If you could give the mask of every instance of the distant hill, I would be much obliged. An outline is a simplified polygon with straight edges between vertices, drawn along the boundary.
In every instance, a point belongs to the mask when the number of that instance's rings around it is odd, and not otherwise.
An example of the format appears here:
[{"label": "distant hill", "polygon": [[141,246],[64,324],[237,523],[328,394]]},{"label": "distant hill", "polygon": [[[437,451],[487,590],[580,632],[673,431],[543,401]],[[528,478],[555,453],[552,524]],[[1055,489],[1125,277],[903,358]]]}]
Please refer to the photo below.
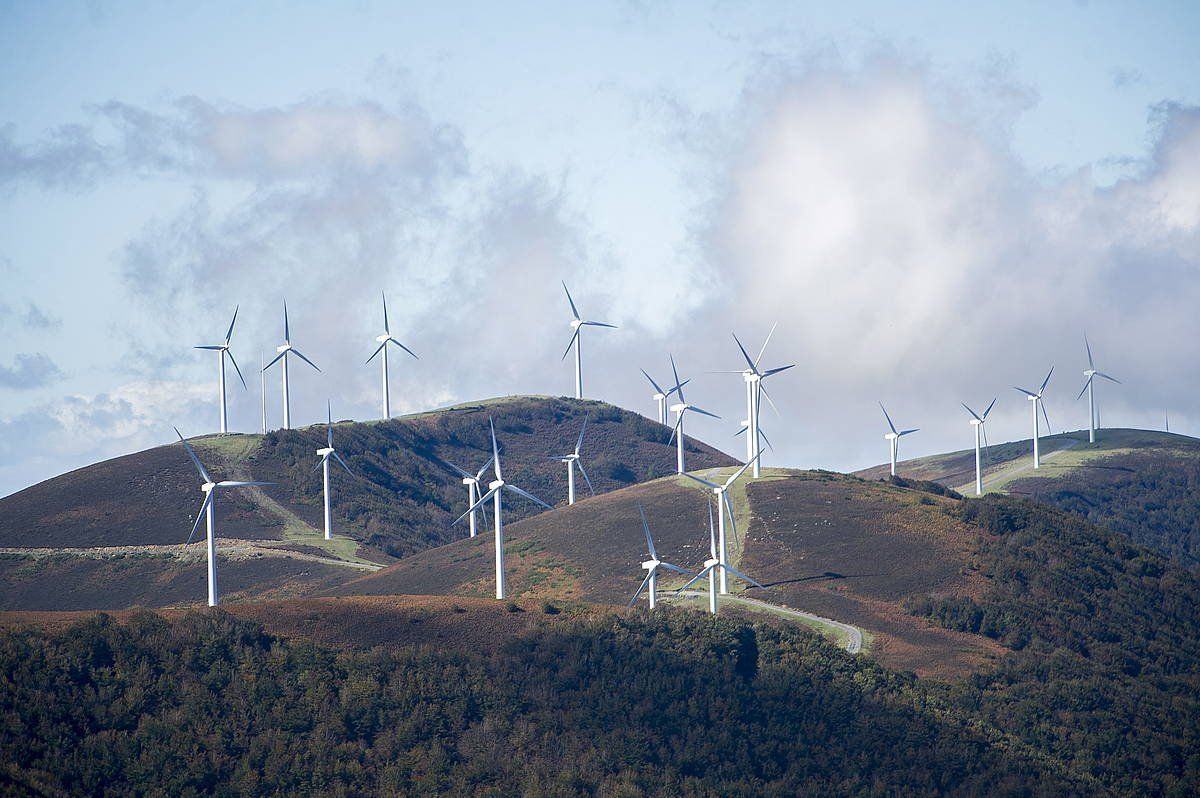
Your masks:
[{"label": "distant hill", "polygon": [[[334,469],[332,497],[336,540],[326,543],[321,534],[321,483],[315,450],[324,445],[325,425],[259,435],[203,436],[192,442],[214,478],[256,479],[277,483],[269,488],[225,492],[218,502],[221,567],[222,592],[229,597],[302,595],[358,575],[364,570],[467,535],[465,525],[450,525],[466,508],[466,490],[448,462],[476,472],[491,455],[487,421],[492,417],[502,444],[506,478],[552,504],[566,503],[565,466],[549,457],[572,450],[585,417],[589,418],[582,458],[597,492],[603,493],[674,470],[669,427],[601,402],[531,397],[507,397],[377,422],[335,424],[335,445],[356,476]],[[0,499],[0,606],[11,608],[159,606],[203,598],[204,571],[202,546],[183,547],[200,502],[199,480],[179,443],[106,461],[65,474]],[[734,464],[732,457],[688,438],[689,458],[698,466]],[[513,520],[541,512],[532,502],[513,502],[508,507]],[[580,478],[576,491],[586,496],[587,487]]]},{"label": "distant hill", "polygon": [[[1150,546],[1190,568],[1200,568],[1200,440],[1182,435],[1145,430],[1101,429],[1096,445],[1088,443],[1086,430],[1042,438],[1043,463],[1037,471],[1032,468],[1030,439],[996,445],[987,450],[984,472],[985,491],[1027,497],[1070,512],[1129,536],[1132,540]],[[973,449],[904,461],[897,472],[906,477],[934,481],[969,495],[974,495],[974,458]],[[887,465],[880,465],[857,473],[866,479],[886,478]]]}]

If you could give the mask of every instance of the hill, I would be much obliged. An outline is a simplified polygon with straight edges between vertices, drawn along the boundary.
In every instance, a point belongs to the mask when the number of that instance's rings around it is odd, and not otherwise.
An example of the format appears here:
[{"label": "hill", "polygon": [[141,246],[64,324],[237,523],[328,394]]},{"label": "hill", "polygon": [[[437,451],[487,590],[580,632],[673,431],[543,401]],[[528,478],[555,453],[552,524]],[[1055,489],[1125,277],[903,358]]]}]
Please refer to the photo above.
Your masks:
[{"label": "hill", "polygon": [[[465,528],[450,524],[466,507],[466,490],[448,462],[476,471],[491,456],[487,420],[492,417],[503,446],[506,477],[552,504],[565,503],[565,467],[547,456],[572,450],[585,416],[590,420],[582,452],[596,492],[603,493],[674,469],[674,450],[667,443],[671,430],[642,417],[600,402],[530,397],[509,397],[376,422],[335,424],[335,443],[356,476],[335,471],[332,496],[336,540],[325,542],[321,533],[321,483],[315,450],[324,445],[324,425],[260,435],[205,436],[192,441],[214,478],[257,479],[276,483],[272,488],[229,491],[219,501],[219,527],[222,582],[229,597],[307,594],[388,562],[465,535]],[[199,480],[180,445],[174,444],[99,463],[43,482],[0,500],[0,606],[11,608],[64,608],[62,594],[69,590],[74,607],[117,608],[135,605],[160,606],[203,596],[204,569],[201,546],[182,547],[200,502]],[[689,456],[698,465],[724,465],[735,461],[711,447],[688,439]],[[524,501],[509,506],[514,519],[540,512],[539,506]]]},{"label": "hill", "polygon": [[[1176,434],[1130,429],[1102,429],[1095,445],[1088,443],[1086,430],[1043,438],[1043,467],[1032,469],[1030,439],[990,447],[985,460],[984,491],[1028,497],[1106,526],[1167,555],[1189,568],[1200,568],[1200,440]],[[974,493],[974,457],[972,449],[902,462],[898,470],[905,477],[934,481],[970,496]],[[888,466],[877,466],[858,473],[866,479],[886,478]]]}]

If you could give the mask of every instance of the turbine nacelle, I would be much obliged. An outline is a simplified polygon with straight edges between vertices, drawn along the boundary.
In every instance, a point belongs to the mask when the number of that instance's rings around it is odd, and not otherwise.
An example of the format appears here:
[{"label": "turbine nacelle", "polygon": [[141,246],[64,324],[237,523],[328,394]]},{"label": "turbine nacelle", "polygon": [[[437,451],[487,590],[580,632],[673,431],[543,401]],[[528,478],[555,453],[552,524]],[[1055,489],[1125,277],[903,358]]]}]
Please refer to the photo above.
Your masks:
[{"label": "turbine nacelle", "polygon": [[462,479],[462,484],[469,486],[478,484],[479,480],[475,478],[471,477],[466,477]]},{"label": "turbine nacelle", "polygon": [[326,447],[317,450],[316,453],[326,458],[335,452],[334,448],[330,447]]},{"label": "turbine nacelle", "polygon": [[670,412],[680,413],[691,408],[687,403],[678,403],[670,406]]},{"label": "turbine nacelle", "polygon": [[374,340],[379,343],[385,343],[389,341],[394,340],[389,334],[385,333],[376,337]]},{"label": "turbine nacelle", "polygon": [[641,562],[641,568],[651,572],[656,571],[662,563],[660,560],[653,559]]},{"label": "turbine nacelle", "polygon": [[503,487],[507,484],[501,479],[497,479],[489,483],[489,491],[498,490]]},{"label": "turbine nacelle", "polygon": [[969,420],[970,425],[977,426],[985,423],[979,419],[973,418]]},{"label": "turbine nacelle", "polygon": [[213,491],[217,487],[217,483],[212,482],[206,482],[200,486],[201,491],[207,494]]},{"label": "turbine nacelle", "polygon": [[276,352],[280,354],[284,353],[293,349],[292,345],[289,342],[284,344],[276,347]]}]

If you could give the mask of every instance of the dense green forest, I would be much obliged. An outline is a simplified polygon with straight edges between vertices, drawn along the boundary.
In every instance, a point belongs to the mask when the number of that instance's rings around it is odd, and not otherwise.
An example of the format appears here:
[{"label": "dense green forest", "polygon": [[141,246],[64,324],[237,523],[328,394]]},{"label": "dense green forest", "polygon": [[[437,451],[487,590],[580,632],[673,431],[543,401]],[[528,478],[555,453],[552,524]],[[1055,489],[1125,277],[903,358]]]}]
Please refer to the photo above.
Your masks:
[{"label": "dense green forest", "polygon": [[1200,458],[1150,450],[1122,454],[1119,465],[1106,465],[1104,459],[1059,478],[1022,480],[1012,486],[1014,491],[1070,512],[1129,536],[1132,540],[1162,552],[1189,568],[1200,569]]},{"label": "dense green forest", "polygon": [[808,633],[712,619],[685,611],[575,619],[512,640],[495,656],[453,654],[425,648],[335,651],[306,641],[284,641],[220,612],[195,612],[173,622],[147,612],[120,624],[102,615],[56,634],[25,630],[0,637],[3,778],[9,791],[101,795],[421,794],[518,796],[589,795],[742,795],[1031,794],[1080,790],[1090,782],[1062,773],[1058,763],[997,742],[971,726],[963,712],[938,708],[916,681],[849,656]]}]

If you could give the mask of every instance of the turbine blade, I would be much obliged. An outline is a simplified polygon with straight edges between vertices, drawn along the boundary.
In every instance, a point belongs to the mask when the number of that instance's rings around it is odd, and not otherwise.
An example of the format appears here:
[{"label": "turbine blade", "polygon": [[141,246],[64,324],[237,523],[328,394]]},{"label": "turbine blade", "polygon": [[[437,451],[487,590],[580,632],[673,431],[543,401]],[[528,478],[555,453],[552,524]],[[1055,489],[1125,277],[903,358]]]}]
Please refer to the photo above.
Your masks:
[{"label": "turbine blade", "polygon": [[670,397],[670,394],[678,392],[680,395],[681,401],[683,401],[682,396],[682,388],[690,383],[690,378],[688,379],[676,384],[671,390],[667,392],[666,396]]},{"label": "turbine blade", "polygon": [[1015,389],[1029,397],[1036,397],[1037,394],[1022,388],[1015,386],[1012,387]]},{"label": "turbine blade", "polygon": [[381,291],[381,295],[383,312],[383,317],[385,334],[390,336],[390,330],[387,310],[385,293]]},{"label": "turbine blade", "polygon": [[659,566],[673,571],[690,576],[694,575],[694,572],[673,564],[665,562],[661,562]]},{"label": "turbine blade", "polygon": [[626,607],[632,607],[645,589],[649,583],[652,572],[648,572],[646,576],[637,590]]},{"label": "turbine blade", "polygon": [[331,413],[331,405],[327,400],[327,445],[329,448],[333,448],[333,437]]},{"label": "turbine blade", "polygon": [[583,465],[581,460],[577,460],[576,462],[583,476],[592,496],[596,495],[596,494],[589,477]]},{"label": "turbine blade", "polygon": [[707,576],[714,566],[708,566],[694,576],[691,580],[681,587],[674,591],[677,594],[685,590],[706,576]]},{"label": "turbine blade", "polygon": [[389,336],[389,338],[384,343],[385,347],[387,343],[391,343],[397,346],[409,354],[415,359],[419,359],[419,356],[409,348],[396,339]]},{"label": "turbine blade", "polygon": [[290,351],[297,356],[307,363],[320,373],[321,369],[301,352],[297,348],[292,348]]},{"label": "turbine blade", "polygon": [[1045,408],[1044,402],[1038,402],[1041,407],[1042,413],[1047,426],[1047,430],[1048,434],[1053,435],[1051,425],[1049,421],[1047,412]]},{"label": "turbine blade", "polygon": [[353,472],[349,468],[348,466],[339,454],[336,451],[332,453],[333,456],[349,475],[354,476]]},{"label": "turbine blade", "polygon": [[283,306],[284,304],[285,328],[285,343],[290,343],[290,330],[288,318],[288,313],[287,309],[286,300],[284,300]]},{"label": "turbine blade", "polygon": [[723,567],[729,572],[746,582],[754,586],[766,590],[765,586],[742,572],[733,567],[725,564]]},{"label": "turbine blade", "polygon": [[547,509],[553,509],[552,507],[535,496],[514,485],[508,484],[506,483],[503,487],[507,488],[513,492],[530,500],[538,504]]},{"label": "turbine blade", "polygon": [[1092,383],[1092,377],[1088,377],[1083,386],[1081,390],[1077,396],[1077,401],[1082,397]]},{"label": "turbine blade", "polygon": [[259,486],[269,486],[275,483],[260,481],[232,481],[228,480],[216,483],[217,487],[222,488],[248,487]]},{"label": "turbine blade", "polygon": [[[495,458],[494,455],[488,459],[475,475],[475,479],[477,480],[481,479],[483,474],[487,469],[493,462]],[[469,476],[469,475],[464,472],[464,476]]]},{"label": "turbine blade", "polygon": [[225,337],[225,346],[229,345],[236,320],[238,312],[239,306],[235,306],[235,311]]},{"label": "turbine blade", "polygon": [[1087,350],[1088,359],[1089,365],[1089,370],[1094,370],[1094,364],[1092,352],[1090,348],[1090,345],[1085,332],[1084,336],[1085,340],[1085,346]]},{"label": "turbine blade", "polygon": [[570,352],[572,347],[575,343],[579,336],[579,330],[577,327],[573,332],[573,333],[569,342],[560,360],[565,360],[565,358]]},{"label": "turbine blade", "polygon": [[185,545],[190,545],[196,533],[205,517],[209,505],[213,499],[213,494],[211,490],[206,495],[204,499]]},{"label": "turbine blade", "polygon": [[327,460],[329,455],[327,453],[326,455],[322,455],[316,465],[314,466],[313,471],[315,471],[321,467]]},{"label": "turbine blade", "polygon": [[708,480],[696,476],[688,472],[685,472],[681,475],[714,489],[719,489],[721,486]]},{"label": "turbine blade", "polygon": [[998,396],[993,398],[993,399],[984,412],[981,420],[985,420],[998,399]]},{"label": "turbine blade", "polygon": [[882,402],[879,402],[879,405],[884,414],[888,424],[893,434],[897,434],[897,431],[885,408],[882,404]]},{"label": "turbine blade", "polygon": [[369,364],[387,345],[386,339],[373,353],[365,362],[365,364]]},{"label": "turbine blade", "polygon": [[584,326],[595,326],[599,327],[612,328],[614,329],[618,326],[611,324],[602,322],[592,321],[583,321],[581,324]]},{"label": "turbine blade", "polygon": [[184,447],[189,457],[192,461],[199,473],[206,483],[212,482],[212,480],[192,448],[187,442],[177,428],[173,428],[176,432]]},{"label": "turbine blade", "polygon": [[773,447],[767,436],[764,431],[760,427],[759,431],[759,435],[767,445],[768,449],[773,451]]},{"label": "turbine blade", "polygon": [[489,427],[491,438],[493,453],[492,462],[495,476],[497,480],[502,480],[501,471],[501,467],[494,427],[493,420],[489,417]]},{"label": "turbine blade", "polygon": [[286,350],[277,354],[275,358],[274,358],[264,366],[262,367],[261,371],[264,372],[286,355]]},{"label": "turbine blade", "polygon": [[644,369],[639,369],[650,383],[657,393],[665,396],[670,395],[660,387],[650,376]]},{"label": "turbine blade", "polygon": [[764,379],[773,375],[795,367],[796,364],[790,364],[785,366],[769,369],[761,374]]},{"label": "turbine blade", "polygon": [[456,525],[478,508],[493,497],[493,496],[500,488],[495,488],[490,490],[479,499],[465,512],[454,521],[451,526]]},{"label": "turbine blade", "polygon": [[199,345],[192,348],[203,350],[214,350],[219,351],[225,349],[225,345]]},{"label": "turbine blade", "polygon": [[983,419],[968,406],[964,403],[960,402],[960,405],[966,409],[969,414],[974,418],[982,422]]},{"label": "turbine blade", "polygon": [[[775,322],[772,327],[761,348],[757,358],[755,359],[754,364],[755,369],[757,372],[757,367],[762,358],[766,348],[774,333],[779,323]],[[778,371],[783,369],[772,370],[774,371]],[[789,366],[783,368],[791,368]]]},{"label": "turbine blade", "polygon": [[1041,385],[1041,387],[1038,392],[1039,394],[1043,393],[1050,380],[1054,367],[1052,366],[1046,377]]},{"label": "turbine blade", "polygon": [[584,423],[583,424],[574,449],[574,453],[577,458],[580,454],[582,444],[588,421],[588,415],[585,415]]},{"label": "turbine blade", "polygon": [[1116,378],[1101,372],[1096,372],[1096,376],[1099,376],[1118,384],[1122,384],[1120,380],[1116,379]]},{"label": "turbine blade", "polygon": [[708,510],[708,516],[710,535],[710,554],[713,559],[716,559],[717,555],[716,546],[716,534],[712,506],[712,502],[705,502]]},{"label": "turbine blade", "polygon": [[748,354],[735,333],[731,333],[740,351],[748,365],[751,371],[757,374],[757,369],[754,361]]},{"label": "turbine blade", "polygon": [[740,547],[741,545],[736,522],[733,511],[732,505],[726,493],[722,491],[721,498],[730,522],[731,528],[736,545]]},{"label": "turbine blade", "polygon": [[449,461],[443,460],[443,463],[448,466],[464,478],[471,479],[473,476],[457,465]]},{"label": "turbine blade", "polygon": [[232,364],[234,365],[235,371],[239,377],[239,379],[243,385],[244,389],[248,390],[248,387],[235,359],[230,350],[225,349],[223,354],[227,354]]},{"label": "turbine blade", "polygon": [[914,429],[909,429],[901,431],[898,435],[900,437],[919,431],[919,428],[912,428]]},{"label": "turbine blade", "polygon": [[777,407],[761,381],[758,384],[758,390],[763,397],[767,399],[768,403],[777,415],[781,415]]},{"label": "turbine blade", "polygon": [[690,411],[702,414],[716,419],[720,419],[720,416],[695,406],[688,405],[685,412]]},{"label": "turbine blade", "polygon": [[564,281],[562,281],[562,284],[570,305],[573,316],[577,321],[581,318]]},{"label": "turbine blade", "polygon": [[648,549],[652,559],[658,559],[644,510],[640,503],[637,505],[646,540],[648,545]]},{"label": "turbine blade", "polygon": [[743,475],[748,468],[761,456],[760,452],[744,464],[725,482],[725,487],[727,488]]},{"label": "turbine blade", "polygon": [[678,393],[681,402],[686,402],[682,389],[683,385],[680,381],[675,363],[672,355],[669,355],[675,385],[675,389]]},{"label": "turbine blade", "polygon": [[684,414],[680,411],[667,444],[670,445],[674,442],[676,434],[679,434],[680,428]]}]

